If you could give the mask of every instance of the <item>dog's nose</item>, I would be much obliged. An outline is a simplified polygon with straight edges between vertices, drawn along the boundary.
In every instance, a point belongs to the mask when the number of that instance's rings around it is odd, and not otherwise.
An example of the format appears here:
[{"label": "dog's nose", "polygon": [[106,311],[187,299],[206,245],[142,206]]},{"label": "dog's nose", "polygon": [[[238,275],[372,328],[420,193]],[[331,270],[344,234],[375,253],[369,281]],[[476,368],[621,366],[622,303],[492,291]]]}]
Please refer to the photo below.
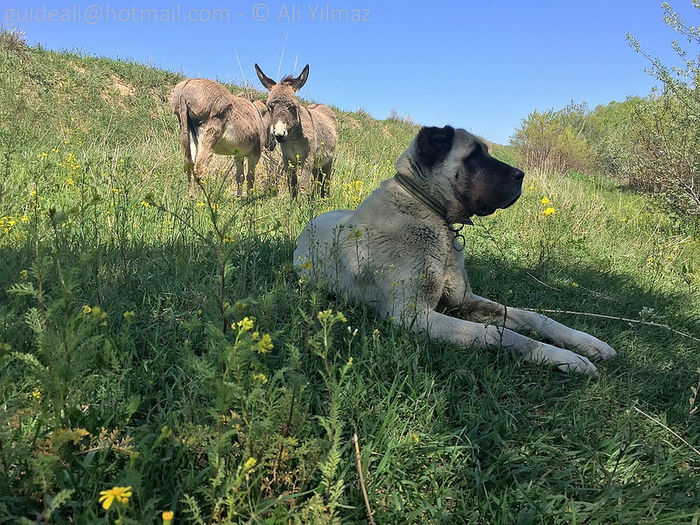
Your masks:
[{"label": "dog's nose", "polygon": [[514,169],[513,174],[513,178],[517,181],[522,181],[524,178],[524,172],[518,169]]},{"label": "dog's nose", "polygon": [[275,135],[276,140],[280,143],[282,143],[286,141],[287,135],[285,134],[281,135]]}]

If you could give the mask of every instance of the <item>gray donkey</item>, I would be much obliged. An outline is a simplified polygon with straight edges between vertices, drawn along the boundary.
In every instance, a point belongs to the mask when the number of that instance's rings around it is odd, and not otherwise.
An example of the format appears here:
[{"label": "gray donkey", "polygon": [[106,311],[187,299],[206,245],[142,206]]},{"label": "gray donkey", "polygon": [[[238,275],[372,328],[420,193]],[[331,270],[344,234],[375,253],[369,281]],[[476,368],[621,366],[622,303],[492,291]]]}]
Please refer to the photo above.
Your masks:
[{"label": "gray donkey", "polygon": [[295,94],[307,82],[309,71],[308,63],[298,77],[286,76],[278,83],[266,76],[257,64],[255,64],[257,75],[264,87],[270,92],[267,102],[271,115],[271,132],[280,144],[290,192],[295,199],[298,191],[298,176],[302,174],[303,167],[308,157],[312,156],[312,175],[315,187],[319,188],[321,197],[326,197],[332,164],[337,143],[337,121],[334,113],[328,106],[320,104],[310,104],[306,106],[300,103]]},{"label": "gray donkey", "polygon": [[185,171],[188,175],[190,199],[195,197],[193,176],[200,177],[214,153],[234,156],[236,168],[237,195],[240,196],[244,175],[243,169],[244,159],[248,159],[247,185],[249,192],[253,186],[256,166],[260,158],[264,146],[271,150],[275,148],[275,141],[270,132],[270,115],[266,105],[260,101],[253,102],[230,93],[222,84],[206,79],[188,79],[177,84],[173,91],[171,102],[172,108],[179,121],[182,145],[185,156]]}]

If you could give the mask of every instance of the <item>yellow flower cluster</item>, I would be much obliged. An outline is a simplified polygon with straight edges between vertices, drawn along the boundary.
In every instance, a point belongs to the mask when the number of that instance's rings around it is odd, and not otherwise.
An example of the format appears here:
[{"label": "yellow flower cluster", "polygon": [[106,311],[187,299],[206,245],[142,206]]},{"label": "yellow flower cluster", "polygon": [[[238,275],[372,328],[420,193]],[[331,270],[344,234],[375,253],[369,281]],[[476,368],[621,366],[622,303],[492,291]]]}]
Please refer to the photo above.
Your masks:
[{"label": "yellow flower cluster", "polygon": [[63,160],[57,164],[59,168],[60,167],[65,167],[72,170],[78,170],[80,167],[73,153],[69,153],[64,156]]},{"label": "yellow flower cluster", "polygon": [[349,183],[343,185],[342,190],[346,196],[355,206],[359,205],[362,200],[362,194],[364,191],[364,182],[361,180],[356,180]]},{"label": "yellow flower cluster", "polygon": [[29,216],[22,214],[16,215],[0,216],[0,233],[3,233],[7,235],[14,234],[14,236],[17,240],[22,241],[26,240],[28,234],[24,229],[17,231],[17,227],[21,225],[21,223],[29,223]]},{"label": "yellow flower cluster", "polygon": [[245,317],[233,325],[232,323],[232,328],[238,328],[240,331],[245,332],[252,330],[254,326],[254,318]]},{"label": "yellow flower cluster", "polygon": [[261,338],[257,341],[258,332],[254,332],[252,335],[254,341],[256,341],[255,346],[255,351],[261,354],[265,354],[274,348],[271,338],[270,334],[263,334]]},{"label": "yellow flower cluster", "polygon": [[330,308],[329,310],[320,311],[317,315],[318,320],[323,323],[325,322],[332,321],[347,322],[347,320],[343,314],[343,313],[339,311],[334,314]]},{"label": "yellow flower cluster", "polygon": [[84,305],[81,311],[83,315],[91,315],[96,318],[101,320],[105,320],[107,318],[108,314],[102,310],[100,306],[94,306]]},{"label": "yellow flower cluster", "polygon": [[[265,354],[274,348],[270,334],[264,333],[262,335],[257,331],[253,331],[250,336],[254,344],[253,349],[260,354]],[[255,318],[246,317],[240,320],[231,324],[231,328],[239,331],[239,334],[249,332],[254,329]]]},{"label": "yellow flower cluster", "polygon": [[551,203],[550,199],[548,197],[544,196],[540,201],[542,205],[547,206],[543,211],[543,216],[548,217],[554,213],[555,209],[552,207],[547,205]]},{"label": "yellow flower cluster", "polygon": [[257,373],[252,376],[253,381],[258,381],[263,384],[265,384],[269,381],[265,374],[261,373]]}]

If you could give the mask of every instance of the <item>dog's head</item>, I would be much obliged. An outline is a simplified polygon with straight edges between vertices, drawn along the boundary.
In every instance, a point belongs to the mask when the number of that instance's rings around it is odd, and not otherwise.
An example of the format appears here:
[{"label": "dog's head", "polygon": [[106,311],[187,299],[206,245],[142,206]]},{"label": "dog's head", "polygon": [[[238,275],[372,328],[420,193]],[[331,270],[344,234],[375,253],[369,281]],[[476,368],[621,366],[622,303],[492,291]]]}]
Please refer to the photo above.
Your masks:
[{"label": "dog's head", "polygon": [[489,215],[499,208],[507,208],[519,198],[524,175],[522,171],[496,159],[489,154],[486,144],[478,138],[462,129],[454,129],[448,125],[442,128],[432,127],[423,127],[407,149],[396,161],[396,170],[403,175],[413,178],[431,196],[444,204],[447,210],[447,219],[451,222],[465,222],[473,215]]}]

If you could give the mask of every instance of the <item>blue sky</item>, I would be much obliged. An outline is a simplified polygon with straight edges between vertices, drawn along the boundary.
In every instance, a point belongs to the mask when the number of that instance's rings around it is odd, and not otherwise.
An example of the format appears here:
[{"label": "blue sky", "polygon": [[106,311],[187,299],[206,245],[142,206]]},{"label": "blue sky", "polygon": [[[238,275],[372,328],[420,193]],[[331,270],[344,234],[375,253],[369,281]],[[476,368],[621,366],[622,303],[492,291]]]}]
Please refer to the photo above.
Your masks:
[{"label": "blue sky", "polygon": [[[669,43],[678,36],[665,26],[660,1],[642,0],[489,0],[433,2],[345,0],[294,2],[234,0],[212,2],[128,0],[57,2],[2,0],[0,24],[5,28],[14,27],[24,30],[27,41],[51,49],[77,50],[94,55],[128,59],[195,76],[259,85],[253,65],[256,61],[271,78],[299,70],[309,62],[310,77],[300,96],[349,110],[365,109],[378,118],[385,118],[392,108],[423,125],[458,125],[499,143],[506,143],[522,119],[534,109],[560,108],[572,100],[585,101],[592,107],[632,95],[647,95],[655,81],[643,70],[649,65],[624,39],[630,31],[649,53],[670,62],[676,57]],[[693,8],[691,0],[671,0],[671,4],[691,25],[700,25],[700,10]],[[142,9],[158,10],[148,15]]]}]

